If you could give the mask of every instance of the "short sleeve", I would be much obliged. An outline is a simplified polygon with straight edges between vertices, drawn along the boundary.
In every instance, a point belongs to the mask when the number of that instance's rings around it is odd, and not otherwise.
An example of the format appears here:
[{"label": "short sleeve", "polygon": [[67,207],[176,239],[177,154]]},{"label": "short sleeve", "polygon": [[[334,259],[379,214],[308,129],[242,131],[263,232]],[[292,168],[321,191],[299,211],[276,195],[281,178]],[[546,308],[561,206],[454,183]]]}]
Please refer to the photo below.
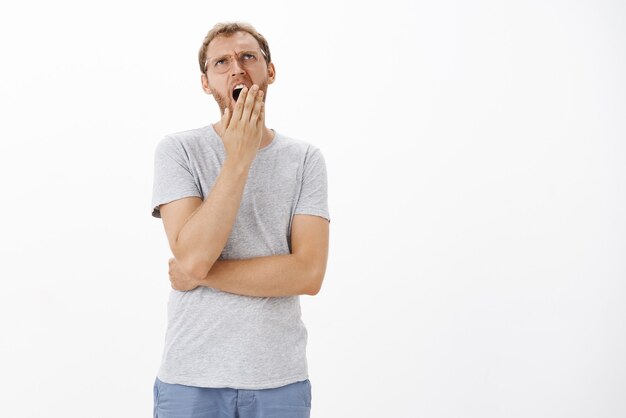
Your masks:
[{"label": "short sleeve", "polygon": [[305,157],[300,195],[295,209],[294,214],[304,214],[320,216],[330,221],[328,206],[328,193],[326,164],[323,155],[317,148],[310,146]]},{"label": "short sleeve", "polygon": [[190,163],[183,145],[173,137],[165,137],[157,146],[155,151],[154,166],[154,176],[152,200],[152,217],[161,218],[160,209],[160,205],[174,201],[182,198],[195,196],[202,198],[197,182],[190,168]]}]

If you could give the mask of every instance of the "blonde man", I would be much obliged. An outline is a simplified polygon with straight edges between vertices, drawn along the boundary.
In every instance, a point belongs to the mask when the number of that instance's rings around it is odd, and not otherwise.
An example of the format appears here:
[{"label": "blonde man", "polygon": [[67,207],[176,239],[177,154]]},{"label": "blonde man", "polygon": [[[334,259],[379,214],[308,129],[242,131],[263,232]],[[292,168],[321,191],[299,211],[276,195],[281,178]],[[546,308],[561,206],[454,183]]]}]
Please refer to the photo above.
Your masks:
[{"label": "blonde man", "polygon": [[311,391],[306,359],[307,331],[301,319],[299,295],[316,295],[321,287],[327,263],[330,218],[328,213],[326,168],[323,156],[317,148],[303,141],[290,138],[265,126],[265,102],[268,86],[275,81],[276,73],[267,42],[251,25],[243,23],[220,23],[208,32],[199,51],[202,89],[216,100],[222,119],[205,127],[166,136],[156,147],[152,215],[162,219],[173,257],[168,264],[172,288],[168,306],[168,322],[162,361],[154,386],[154,416],[160,418],[264,417],[287,418],[310,417]]}]

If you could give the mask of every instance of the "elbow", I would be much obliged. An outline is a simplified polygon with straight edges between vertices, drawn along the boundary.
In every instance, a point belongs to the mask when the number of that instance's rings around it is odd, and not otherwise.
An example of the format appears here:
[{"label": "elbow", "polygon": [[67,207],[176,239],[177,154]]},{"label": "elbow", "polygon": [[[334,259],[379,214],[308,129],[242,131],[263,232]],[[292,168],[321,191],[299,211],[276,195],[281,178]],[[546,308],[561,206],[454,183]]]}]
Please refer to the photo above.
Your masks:
[{"label": "elbow", "polygon": [[310,288],[305,291],[305,294],[309,296],[316,296],[319,292],[321,290],[321,286],[317,286],[319,287],[314,287]]},{"label": "elbow", "polygon": [[315,296],[320,292],[322,285],[324,277],[324,272],[314,271],[311,275],[309,279],[305,291],[304,289],[304,294],[311,296]]},{"label": "elbow", "polygon": [[187,258],[180,261],[180,267],[183,272],[189,277],[193,279],[198,282],[204,280],[213,266],[215,260],[212,262],[206,259],[201,259]]}]

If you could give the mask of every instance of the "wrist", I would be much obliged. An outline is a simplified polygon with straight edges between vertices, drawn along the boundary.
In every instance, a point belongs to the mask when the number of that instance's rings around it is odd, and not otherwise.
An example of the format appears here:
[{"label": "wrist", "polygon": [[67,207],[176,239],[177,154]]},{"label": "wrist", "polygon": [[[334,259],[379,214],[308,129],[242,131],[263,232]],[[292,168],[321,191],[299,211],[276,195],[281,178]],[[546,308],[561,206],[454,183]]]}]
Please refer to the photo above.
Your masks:
[{"label": "wrist", "polygon": [[249,170],[252,164],[252,161],[248,162],[241,159],[232,158],[227,156],[225,160],[223,165],[223,169],[235,173],[236,175],[240,175],[247,176]]}]

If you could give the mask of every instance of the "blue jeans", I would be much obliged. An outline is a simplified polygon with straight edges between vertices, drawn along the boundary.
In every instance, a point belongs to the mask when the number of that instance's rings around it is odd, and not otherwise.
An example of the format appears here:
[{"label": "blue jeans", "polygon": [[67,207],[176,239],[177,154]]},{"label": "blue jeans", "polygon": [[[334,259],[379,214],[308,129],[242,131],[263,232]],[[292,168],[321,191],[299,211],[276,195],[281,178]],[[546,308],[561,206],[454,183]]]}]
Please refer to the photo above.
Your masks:
[{"label": "blue jeans", "polygon": [[165,383],[156,378],[154,386],[154,418],[309,418],[311,405],[311,385],[309,379],[276,388],[260,390],[249,390],[226,388],[207,388]]}]

